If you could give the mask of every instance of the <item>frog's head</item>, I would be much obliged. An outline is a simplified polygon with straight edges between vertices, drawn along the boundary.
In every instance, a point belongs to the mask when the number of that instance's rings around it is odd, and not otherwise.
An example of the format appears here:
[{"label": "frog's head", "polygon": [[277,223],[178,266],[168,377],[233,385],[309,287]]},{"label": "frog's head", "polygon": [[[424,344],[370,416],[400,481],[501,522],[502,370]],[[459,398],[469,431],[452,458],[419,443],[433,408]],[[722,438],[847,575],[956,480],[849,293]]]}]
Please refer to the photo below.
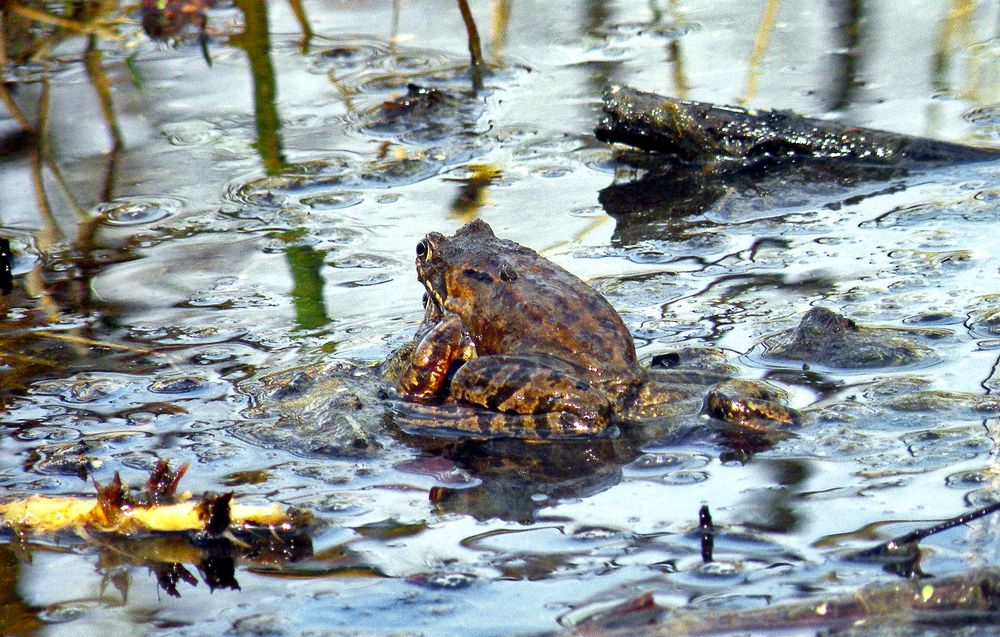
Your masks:
[{"label": "frog's head", "polygon": [[453,236],[448,237],[436,232],[429,233],[416,245],[416,266],[418,279],[425,287],[427,291],[425,303],[429,308],[433,306],[434,312],[428,311],[432,315],[440,312],[448,298],[463,294],[457,287],[459,279],[453,275],[457,271],[467,272],[475,264],[491,257],[491,243],[496,241],[493,231],[486,222],[477,219],[460,228]]}]

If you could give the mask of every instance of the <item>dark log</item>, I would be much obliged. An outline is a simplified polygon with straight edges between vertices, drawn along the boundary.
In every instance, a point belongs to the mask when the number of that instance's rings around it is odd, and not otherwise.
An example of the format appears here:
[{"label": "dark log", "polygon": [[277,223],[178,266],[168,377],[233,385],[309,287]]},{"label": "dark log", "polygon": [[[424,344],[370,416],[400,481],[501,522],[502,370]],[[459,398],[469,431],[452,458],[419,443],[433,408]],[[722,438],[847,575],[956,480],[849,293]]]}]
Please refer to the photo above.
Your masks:
[{"label": "dark log", "polygon": [[787,110],[759,110],[674,99],[625,87],[610,87],[604,93],[604,109],[607,114],[596,129],[598,140],[625,144],[647,151],[671,155],[682,161],[704,163],[733,160],[756,164],[760,161],[791,159],[814,160],[843,160],[851,163],[881,166],[987,161],[1000,158],[1000,151],[857,127],[846,126],[841,123],[804,117]]}]

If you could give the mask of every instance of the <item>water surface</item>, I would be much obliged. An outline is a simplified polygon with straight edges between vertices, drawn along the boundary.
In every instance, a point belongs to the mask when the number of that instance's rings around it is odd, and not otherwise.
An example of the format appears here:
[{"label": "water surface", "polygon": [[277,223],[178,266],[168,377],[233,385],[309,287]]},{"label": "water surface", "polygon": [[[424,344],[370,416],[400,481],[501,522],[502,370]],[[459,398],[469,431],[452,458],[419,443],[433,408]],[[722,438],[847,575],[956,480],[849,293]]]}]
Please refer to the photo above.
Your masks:
[{"label": "water surface", "polygon": [[[827,3],[809,7],[765,2],[473,2],[489,65],[482,90],[472,91],[464,26],[454,3],[417,0],[405,3],[304,3],[313,34],[306,38],[289,5],[241,3],[208,12],[208,66],[192,29],[166,43],[149,41],[131,12],[114,37],[53,36],[48,54],[3,67],[8,89],[33,126],[48,122],[43,145],[19,135],[16,118],[0,115],[0,229],[15,247],[15,291],[0,302],[0,482],[9,494],[85,494],[117,473],[138,485],[158,457],[193,465],[182,486],[195,492],[234,490],[243,500],[309,508],[319,516],[309,560],[236,564],[236,587],[211,586],[195,563],[173,597],[158,584],[147,557],[79,540],[38,538],[29,552],[0,547],[0,594],[14,621],[3,632],[56,635],[95,631],[108,634],[535,634],[569,625],[606,604],[652,590],[660,604],[688,608],[753,608],[893,578],[875,565],[847,562],[845,553],[995,499],[1000,335],[1000,165],[992,163],[911,171],[888,179],[787,185],[776,179],[725,187],[718,199],[672,210],[631,210],[615,189],[638,175],[593,138],[603,87],[612,82],[690,99],[784,109],[858,125],[989,147],[1000,146],[998,8],[989,2]],[[380,430],[372,453],[321,453],[292,437],[268,437],[247,423],[268,422],[261,380],[294,366],[344,364],[364,371],[409,338],[422,315],[412,247],[428,231],[450,232],[475,216],[487,220],[499,235],[527,244],[600,288],[624,317],[644,358],[685,346],[723,348],[742,377],[766,378],[791,392],[793,405],[819,414],[794,436],[753,454],[737,454],[714,436],[661,437],[623,453],[602,443],[575,451],[575,466],[558,476],[500,449],[476,464]],[[867,324],[924,330],[934,356],[919,366],[850,371],[769,360],[761,343],[819,304]],[[925,540],[922,570],[941,576],[996,563],[995,518]],[[439,89],[451,98],[442,113],[387,121],[380,105],[406,94],[410,84]],[[714,562],[704,563],[696,527],[700,506],[708,504],[719,527]],[[441,505],[429,501],[434,486],[460,493]],[[378,410],[375,387],[359,384],[361,401]]]}]

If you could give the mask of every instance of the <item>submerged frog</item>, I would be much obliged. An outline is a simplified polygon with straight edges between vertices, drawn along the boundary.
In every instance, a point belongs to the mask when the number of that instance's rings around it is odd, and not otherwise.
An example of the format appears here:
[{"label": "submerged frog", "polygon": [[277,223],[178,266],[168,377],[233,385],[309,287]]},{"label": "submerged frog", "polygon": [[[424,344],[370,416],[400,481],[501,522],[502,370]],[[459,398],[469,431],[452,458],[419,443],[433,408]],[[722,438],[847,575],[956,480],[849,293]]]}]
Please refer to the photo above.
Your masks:
[{"label": "submerged frog", "polygon": [[597,435],[613,424],[656,417],[682,398],[691,397],[693,386],[666,381],[640,365],[632,337],[620,316],[603,296],[574,275],[516,242],[497,238],[487,223],[476,219],[449,237],[432,232],[416,245],[417,276],[425,288],[425,317],[413,342],[403,352],[396,371],[396,390],[408,403],[405,416],[418,427],[490,437],[555,438]]},{"label": "submerged frog", "polygon": [[768,357],[822,364],[829,367],[848,369],[873,369],[887,367],[900,367],[922,362],[933,356],[931,348],[913,341],[913,337],[942,338],[947,332],[925,328],[909,330],[864,326],[828,308],[819,306],[811,309],[805,314],[796,328],[778,333],[765,340]]}]

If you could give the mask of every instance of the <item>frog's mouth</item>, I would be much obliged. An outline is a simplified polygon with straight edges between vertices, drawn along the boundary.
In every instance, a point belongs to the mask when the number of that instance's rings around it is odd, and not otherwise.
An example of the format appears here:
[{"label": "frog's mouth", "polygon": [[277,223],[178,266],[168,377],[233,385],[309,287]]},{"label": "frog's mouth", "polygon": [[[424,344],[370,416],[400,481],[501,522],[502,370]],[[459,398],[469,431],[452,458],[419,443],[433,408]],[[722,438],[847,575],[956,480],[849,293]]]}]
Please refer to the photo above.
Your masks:
[{"label": "frog's mouth", "polygon": [[435,292],[434,288],[428,283],[424,282],[425,291],[423,298],[423,303],[425,311],[424,321],[437,321],[444,315],[443,300],[439,294]]},{"label": "frog's mouth", "polygon": [[444,297],[440,291],[445,289],[444,272],[433,263],[422,260],[422,255],[418,255],[416,266],[418,278],[425,288],[423,303],[428,317],[434,315],[437,319],[444,313]]}]

